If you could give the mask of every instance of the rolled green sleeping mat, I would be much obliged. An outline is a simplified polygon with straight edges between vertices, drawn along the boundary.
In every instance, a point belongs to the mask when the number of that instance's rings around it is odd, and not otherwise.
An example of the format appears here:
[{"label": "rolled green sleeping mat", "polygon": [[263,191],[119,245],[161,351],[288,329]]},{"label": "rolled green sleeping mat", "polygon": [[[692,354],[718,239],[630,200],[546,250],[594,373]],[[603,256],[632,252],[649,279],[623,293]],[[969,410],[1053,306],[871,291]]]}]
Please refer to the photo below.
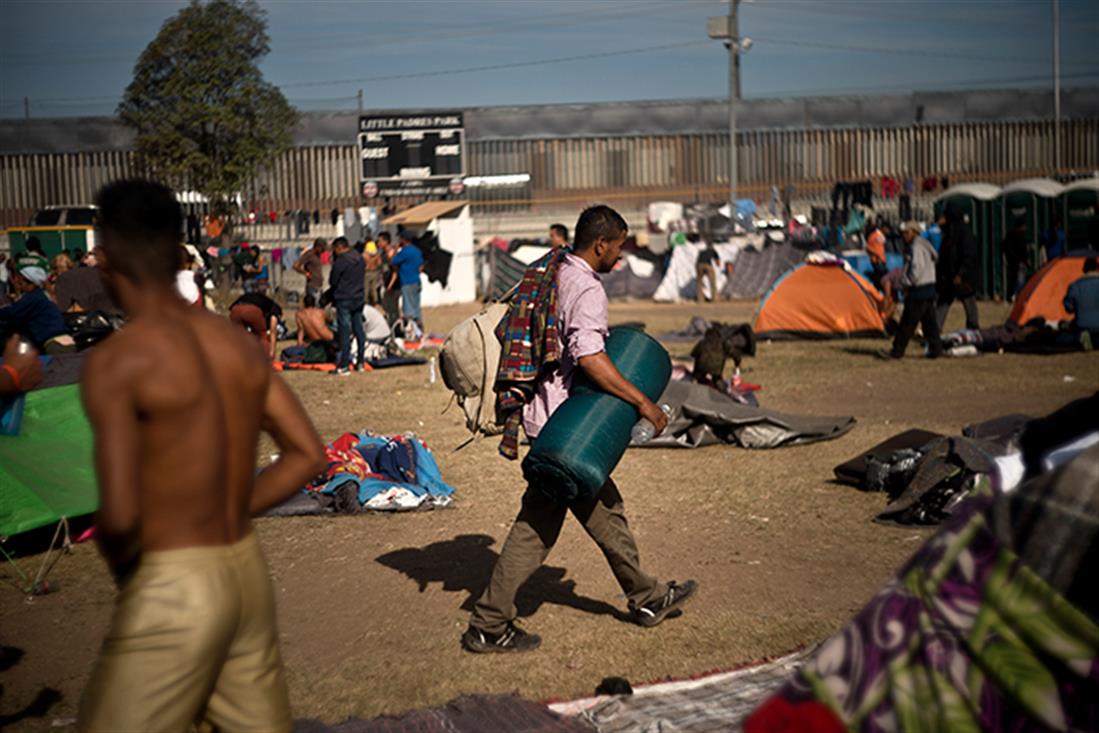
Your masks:
[{"label": "rolled green sleeping mat", "polygon": [[[524,476],[530,485],[555,501],[564,504],[592,498],[608,479],[629,444],[631,429],[639,418],[637,410],[623,400],[600,391],[577,370],[571,395],[553,414],[542,429],[522,464]],[[612,328],[605,345],[607,355],[624,377],[655,403],[668,384],[671,374],[671,363],[668,353],[660,343],[640,330],[624,327]]]}]

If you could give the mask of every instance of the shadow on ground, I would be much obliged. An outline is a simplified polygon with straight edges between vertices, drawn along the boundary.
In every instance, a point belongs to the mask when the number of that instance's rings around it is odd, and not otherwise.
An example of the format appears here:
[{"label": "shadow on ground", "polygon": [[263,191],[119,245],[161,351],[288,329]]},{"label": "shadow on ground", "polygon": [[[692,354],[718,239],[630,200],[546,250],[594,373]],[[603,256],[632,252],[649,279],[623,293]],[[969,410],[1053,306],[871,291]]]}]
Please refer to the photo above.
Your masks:
[{"label": "shadow on ground", "polygon": [[[417,582],[422,593],[431,583],[441,583],[443,591],[466,593],[460,609],[472,612],[475,603],[486,587],[499,554],[491,549],[494,539],[485,534],[464,534],[452,539],[429,544],[423,547],[413,547],[396,550],[377,557],[376,562],[400,572]],[[575,581],[565,580],[566,568],[542,565],[521,588],[516,599],[519,617],[530,617],[545,603],[565,606],[595,615],[609,615],[623,621],[629,621],[628,615],[608,603],[575,594]]]},{"label": "shadow on ground", "polygon": [[[0,728],[31,718],[42,718],[46,716],[52,707],[62,699],[62,694],[54,688],[44,687],[38,691],[33,700],[21,710],[10,713],[0,713]],[[6,672],[17,665],[24,656],[24,651],[20,648],[5,646],[0,646],[0,671]],[[3,686],[0,686],[0,703],[3,697]]]}]

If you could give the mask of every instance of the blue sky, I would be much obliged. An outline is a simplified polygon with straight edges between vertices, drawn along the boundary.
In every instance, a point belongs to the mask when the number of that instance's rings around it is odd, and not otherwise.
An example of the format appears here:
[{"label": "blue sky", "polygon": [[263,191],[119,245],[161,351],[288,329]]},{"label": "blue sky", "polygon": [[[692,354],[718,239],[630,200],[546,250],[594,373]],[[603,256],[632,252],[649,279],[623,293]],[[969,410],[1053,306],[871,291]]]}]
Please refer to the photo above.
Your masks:
[{"label": "blue sky", "polygon": [[[439,107],[711,97],[728,95],[727,55],[720,43],[706,38],[706,16],[726,14],[725,0],[389,0],[346,1],[259,0],[268,14],[271,54],[260,63],[265,75],[300,109],[355,109],[355,92],[363,88],[366,108]],[[1051,74],[1051,2],[1047,0],[745,0],[740,7],[741,32],[756,42],[741,66],[743,96],[758,97],[902,92],[910,90],[1049,86]],[[111,114],[131,76],[134,62],[165,21],[186,4],[177,0],[0,0],[0,117],[23,117],[25,96],[35,117]],[[1061,0],[1063,85],[1099,85],[1099,54],[1094,53],[1094,39],[1099,36],[1099,1]],[[439,73],[488,66],[496,68],[464,73]]]}]

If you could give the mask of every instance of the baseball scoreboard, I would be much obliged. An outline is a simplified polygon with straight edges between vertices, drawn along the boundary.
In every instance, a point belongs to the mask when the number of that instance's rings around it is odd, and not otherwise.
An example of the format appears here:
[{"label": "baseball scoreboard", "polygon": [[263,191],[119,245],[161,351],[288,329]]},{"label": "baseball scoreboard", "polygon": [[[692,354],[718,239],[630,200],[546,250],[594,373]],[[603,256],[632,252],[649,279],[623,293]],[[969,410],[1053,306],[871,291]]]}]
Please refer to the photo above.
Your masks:
[{"label": "baseball scoreboard", "polygon": [[434,112],[429,114],[407,115],[373,115],[360,117],[358,138],[361,157],[361,181],[363,197],[370,198],[380,196],[435,196],[462,192],[462,179],[464,175],[464,133],[462,112]]}]

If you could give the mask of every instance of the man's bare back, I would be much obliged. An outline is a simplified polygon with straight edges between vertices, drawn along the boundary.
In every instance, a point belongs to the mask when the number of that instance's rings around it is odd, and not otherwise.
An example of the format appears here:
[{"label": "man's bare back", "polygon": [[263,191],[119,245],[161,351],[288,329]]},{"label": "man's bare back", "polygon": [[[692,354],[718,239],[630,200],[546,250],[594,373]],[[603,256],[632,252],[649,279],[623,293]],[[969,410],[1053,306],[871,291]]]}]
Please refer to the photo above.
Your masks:
[{"label": "man's bare back", "polygon": [[336,337],[327,324],[324,309],[313,307],[306,307],[299,310],[296,315],[296,320],[298,327],[299,344],[320,341],[331,341]]},{"label": "man's bare back", "polygon": [[110,533],[109,518],[121,517],[117,530],[135,533],[142,551],[232,543],[249,533],[251,515],[285,498],[285,487],[271,497],[269,475],[253,479],[259,431],[266,428],[281,445],[285,440],[314,455],[321,449],[307,415],[282,381],[272,374],[256,342],[223,318],[190,308],[180,300],[167,302],[154,313],[141,313],[125,329],[103,343],[88,360],[83,381],[85,406],[97,434],[97,469],[104,478],[100,514],[101,530]]}]

